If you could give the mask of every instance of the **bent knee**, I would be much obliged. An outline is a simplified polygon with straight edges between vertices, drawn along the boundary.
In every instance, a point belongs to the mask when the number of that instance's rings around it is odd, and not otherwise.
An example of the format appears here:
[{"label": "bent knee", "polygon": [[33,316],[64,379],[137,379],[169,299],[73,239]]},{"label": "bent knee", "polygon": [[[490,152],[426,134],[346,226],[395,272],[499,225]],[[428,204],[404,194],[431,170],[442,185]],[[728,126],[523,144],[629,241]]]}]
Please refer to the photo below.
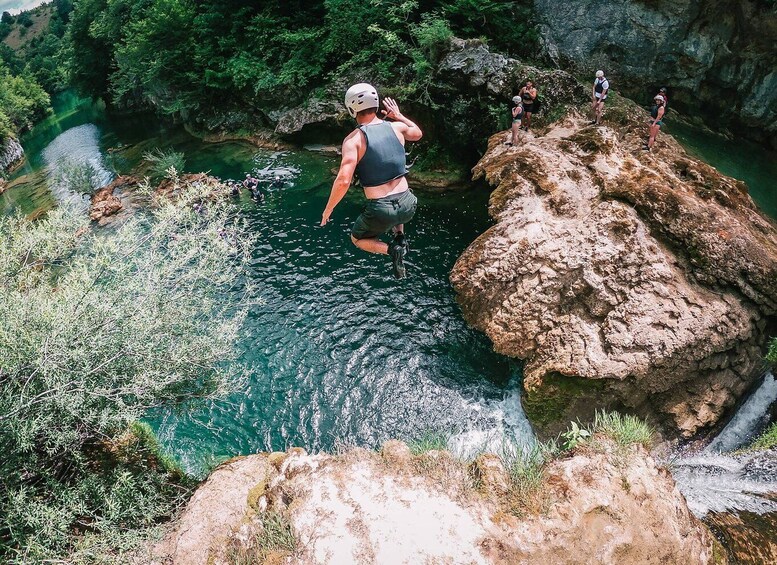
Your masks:
[{"label": "bent knee", "polygon": [[359,240],[351,234],[350,237],[350,238],[352,242],[355,246],[359,247]]}]

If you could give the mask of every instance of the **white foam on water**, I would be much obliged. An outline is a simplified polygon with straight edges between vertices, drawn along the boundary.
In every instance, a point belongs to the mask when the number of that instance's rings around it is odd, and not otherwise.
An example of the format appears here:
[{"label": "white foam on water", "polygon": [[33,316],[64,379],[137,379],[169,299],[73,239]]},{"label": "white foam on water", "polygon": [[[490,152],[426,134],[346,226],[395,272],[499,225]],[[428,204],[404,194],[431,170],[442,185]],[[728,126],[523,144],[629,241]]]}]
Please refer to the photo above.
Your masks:
[{"label": "white foam on water", "polygon": [[777,398],[777,381],[771,373],[767,373],[760,387],[746,401],[720,434],[713,440],[705,450],[706,452],[721,453],[729,452],[741,447],[751,439],[758,422],[762,419],[768,408]]},{"label": "white foam on water", "polygon": [[464,459],[472,458],[483,452],[488,452],[497,454],[518,449],[526,453],[536,445],[536,438],[530,423],[523,410],[520,399],[522,390],[520,382],[514,381],[502,400],[492,400],[484,399],[477,402],[470,402],[466,410],[472,413],[476,413],[477,417],[470,419],[476,422],[449,439],[448,447],[451,452]]},{"label": "white foam on water", "polygon": [[767,469],[761,473],[754,473],[748,468],[760,455],[739,456],[715,455],[702,455],[680,459],[671,464],[671,472],[680,490],[686,498],[689,508],[697,517],[702,518],[709,512],[740,511],[747,511],[759,514],[770,512],[777,512],[777,502],[771,499],[777,491],[777,478],[772,470]]},{"label": "white foam on water", "polygon": [[105,165],[99,145],[99,130],[95,124],[85,124],[67,130],[56,137],[42,152],[42,156],[47,166],[50,191],[61,205],[70,206],[82,211],[88,209],[89,203],[88,199],[72,191],[63,183],[57,181],[57,171],[65,162],[69,165],[90,165],[94,172],[93,184],[98,187],[103,186],[111,182],[114,175]]}]

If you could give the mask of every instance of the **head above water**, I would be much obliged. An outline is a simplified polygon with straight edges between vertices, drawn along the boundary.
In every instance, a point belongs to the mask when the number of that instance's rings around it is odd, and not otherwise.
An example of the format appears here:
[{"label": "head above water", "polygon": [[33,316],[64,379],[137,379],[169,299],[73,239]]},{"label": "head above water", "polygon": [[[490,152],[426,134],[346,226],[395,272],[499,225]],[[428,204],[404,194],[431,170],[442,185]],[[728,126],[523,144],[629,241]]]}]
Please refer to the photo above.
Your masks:
[{"label": "head above water", "polygon": [[350,87],[345,94],[345,105],[351,117],[355,117],[360,112],[371,109],[377,109],[379,106],[379,98],[376,88],[367,83],[360,83]]},{"label": "head above water", "polygon": [[597,70],[595,74],[596,78],[603,78],[604,76],[604,71],[602,70]]}]

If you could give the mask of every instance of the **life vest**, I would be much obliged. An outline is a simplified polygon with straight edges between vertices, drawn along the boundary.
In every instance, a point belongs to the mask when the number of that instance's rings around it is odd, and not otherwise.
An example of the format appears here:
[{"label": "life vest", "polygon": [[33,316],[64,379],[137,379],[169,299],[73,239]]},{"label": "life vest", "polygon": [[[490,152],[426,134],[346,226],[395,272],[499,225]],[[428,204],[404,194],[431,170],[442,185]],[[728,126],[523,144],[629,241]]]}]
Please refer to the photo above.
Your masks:
[{"label": "life vest", "polygon": [[367,145],[365,152],[356,167],[356,171],[363,187],[378,186],[406,175],[407,173],[405,148],[397,137],[392,126],[389,122],[384,121],[376,124],[363,125],[358,128],[364,134]]},{"label": "life vest", "polygon": [[[597,78],[595,82],[594,89],[596,93],[601,95],[605,90],[609,90],[609,85],[608,80],[604,77],[600,78],[602,79]],[[606,94],[600,99],[606,99],[607,95]]]}]

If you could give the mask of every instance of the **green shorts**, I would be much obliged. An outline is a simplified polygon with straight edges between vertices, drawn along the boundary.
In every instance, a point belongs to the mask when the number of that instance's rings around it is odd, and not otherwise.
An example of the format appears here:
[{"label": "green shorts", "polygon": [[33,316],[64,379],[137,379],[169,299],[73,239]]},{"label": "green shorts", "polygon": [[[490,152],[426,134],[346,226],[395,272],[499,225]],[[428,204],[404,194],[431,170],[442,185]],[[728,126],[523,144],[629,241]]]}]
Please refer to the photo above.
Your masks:
[{"label": "green shorts", "polygon": [[361,214],[357,217],[350,234],[356,239],[374,238],[388,231],[395,226],[410,221],[414,216],[417,206],[417,198],[409,189],[402,193],[377,199],[368,199]]}]

